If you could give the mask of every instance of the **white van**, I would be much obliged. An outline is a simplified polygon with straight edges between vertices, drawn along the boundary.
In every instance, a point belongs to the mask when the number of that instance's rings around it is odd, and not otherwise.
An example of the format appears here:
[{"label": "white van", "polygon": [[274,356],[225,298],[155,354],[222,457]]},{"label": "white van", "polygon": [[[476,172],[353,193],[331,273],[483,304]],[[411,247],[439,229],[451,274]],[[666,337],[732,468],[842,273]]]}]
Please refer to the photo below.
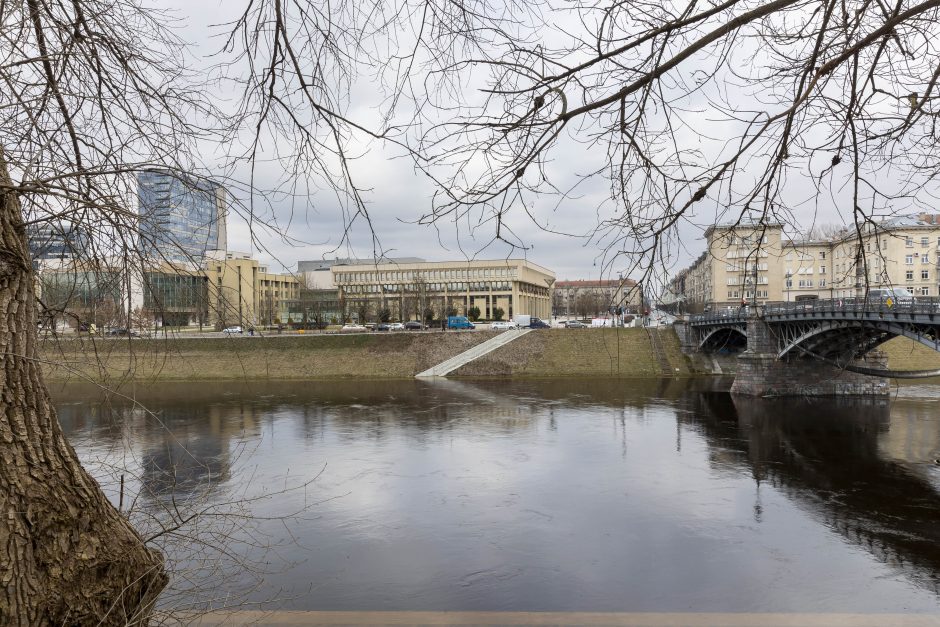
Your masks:
[{"label": "white van", "polygon": [[905,288],[899,287],[891,287],[889,288],[877,288],[869,289],[866,298],[867,302],[872,303],[877,303],[888,307],[912,305],[915,301],[914,294]]}]

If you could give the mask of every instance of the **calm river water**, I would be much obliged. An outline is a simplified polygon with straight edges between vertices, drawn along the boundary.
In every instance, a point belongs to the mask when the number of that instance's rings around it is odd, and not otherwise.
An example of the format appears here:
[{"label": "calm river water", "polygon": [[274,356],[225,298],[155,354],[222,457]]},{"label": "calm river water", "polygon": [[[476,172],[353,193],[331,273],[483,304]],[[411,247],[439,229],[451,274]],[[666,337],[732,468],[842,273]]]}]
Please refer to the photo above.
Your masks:
[{"label": "calm river water", "polygon": [[[122,500],[118,477],[124,475],[123,507],[147,533],[169,527],[155,542],[164,548],[177,575],[165,603],[177,605],[257,601],[288,609],[337,610],[747,611],[930,612],[940,611],[940,387],[908,387],[892,400],[785,401],[731,398],[717,381],[551,381],[166,384],[130,391],[145,407],[76,387],[56,390],[61,421],[82,459],[90,465],[116,503]],[[197,512],[207,514],[177,532],[171,521]]]}]

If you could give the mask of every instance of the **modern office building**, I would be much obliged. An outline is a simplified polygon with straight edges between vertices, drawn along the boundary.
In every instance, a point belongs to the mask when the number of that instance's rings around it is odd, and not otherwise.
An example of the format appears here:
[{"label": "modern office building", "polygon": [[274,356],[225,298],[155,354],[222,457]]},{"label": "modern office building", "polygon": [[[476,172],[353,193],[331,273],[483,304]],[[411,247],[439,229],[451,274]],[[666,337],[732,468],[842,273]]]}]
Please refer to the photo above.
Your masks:
[{"label": "modern office building", "polygon": [[90,243],[88,236],[75,225],[62,222],[52,222],[37,225],[27,228],[27,234],[28,246],[34,266],[38,268],[42,261],[71,259],[86,252]]},{"label": "modern office building", "polygon": [[474,307],[480,309],[480,318],[489,319],[497,318],[497,310],[502,310],[504,320],[521,313],[546,318],[551,315],[551,297],[555,276],[551,271],[525,260],[501,259],[492,260],[334,265],[331,269],[333,281],[350,311],[365,312],[388,309],[393,319],[425,319],[430,315],[438,319],[452,312],[465,315]]},{"label": "modern office building", "polygon": [[886,287],[905,287],[918,296],[940,296],[940,215],[917,214],[897,217],[864,225],[860,234],[851,228],[822,239],[804,240],[785,238],[782,224],[752,225],[717,225],[705,231],[706,250],[691,266],[680,271],[670,282],[668,290],[681,310],[692,312],[718,306],[740,306],[741,302],[756,303],[824,298],[850,298],[863,296],[867,288]]},{"label": "modern office building", "polygon": [[290,312],[298,300],[300,284],[293,275],[272,273],[249,254],[210,250],[202,268],[193,268],[189,264],[153,263],[142,269],[124,264],[121,260],[70,260],[45,264],[40,273],[38,283],[42,299],[66,325],[75,326],[80,323],[93,323],[100,327],[127,326],[143,329],[166,326],[196,326],[220,329],[226,326],[238,325],[244,327],[286,324],[290,319]]},{"label": "modern office building", "polygon": [[248,254],[228,251],[223,253],[211,253],[205,264],[204,272],[208,279],[211,316],[216,325],[222,327],[233,325],[243,326],[283,324],[288,322],[290,309],[299,297],[300,283],[294,275],[273,273]]},{"label": "modern office building", "polygon": [[336,266],[360,266],[378,263],[389,264],[405,264],[426,262],[423,258],[413,257],[401,257],[399,258],[364,259],[356,258],[339,258],[299,261],[297,273],[306,288],[332,290],[336,288],[333,278],[332,268]]},{"label": "modern office building", "polygon": [[139,233],[141,249],[146,257],[158,260],[193,263],[198,266],[209,251],[226,249],[226,214],[230,201],[227,189],[213,182],[163,170],[148,170],[138,174],[138,189],[140,224]]}]

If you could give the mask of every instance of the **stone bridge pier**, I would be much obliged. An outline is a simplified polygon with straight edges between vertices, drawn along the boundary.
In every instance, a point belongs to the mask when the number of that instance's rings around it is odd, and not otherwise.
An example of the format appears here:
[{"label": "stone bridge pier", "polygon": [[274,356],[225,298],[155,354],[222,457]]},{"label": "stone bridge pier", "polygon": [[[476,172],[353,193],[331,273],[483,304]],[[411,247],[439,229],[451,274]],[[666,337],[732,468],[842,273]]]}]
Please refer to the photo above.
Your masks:
[{"label": "stone bridge pier", "polygon": [[[747,396],[812,396],[887,395],[891,392],[888,378],[850,372],[833,364],[791,350],[787,355],[780,357],[780,343],[772,327],[756,314],[747,318],[747,349],[738,356],[738,367],[731,393]],[[888,359],[881,351],[872,350],[860,359],[852,360],[849,364],[878,369],[886,369]]]}]

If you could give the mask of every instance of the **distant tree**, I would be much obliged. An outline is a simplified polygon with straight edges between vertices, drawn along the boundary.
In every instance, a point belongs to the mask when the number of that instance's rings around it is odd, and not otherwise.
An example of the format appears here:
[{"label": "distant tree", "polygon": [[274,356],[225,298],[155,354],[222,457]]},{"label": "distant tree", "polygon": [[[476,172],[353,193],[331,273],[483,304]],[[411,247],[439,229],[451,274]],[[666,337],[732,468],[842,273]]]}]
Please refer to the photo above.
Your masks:
[{"label": "distant tree", "polygon": [[392,317],[392,312],[388,307],[384,307],[378,311],[378,318],[380,322],[386,323],[390,321]]},{"label": "distant tree", "polygon": [[493,310],[493,320],[498,321],[502,321],[505,314],[505,312],[502,308],[498,307]]},{"label": "distant tree", "polygon": [[468,311],[468,318],[472,321],[476,321],[480,318],[481,312],[480,307],[473,306]]},{"label": "distant tree", "polygon": [[446,310],[446,314],[448,317],[457,316],[458,314],[458,309],[452,306]]},{"label": "distant tree", "polygon": [[425,323],[429,324],[434,321],[435,313],[431,307],[427,307],[424,311],[424,317]]},{"label": "distant tree", "polygon": [[360,300],[356,301],[355,311],[357,316],[357,321],[361,324],[368,321],[372,311],[371,302],[365,298]]}]

